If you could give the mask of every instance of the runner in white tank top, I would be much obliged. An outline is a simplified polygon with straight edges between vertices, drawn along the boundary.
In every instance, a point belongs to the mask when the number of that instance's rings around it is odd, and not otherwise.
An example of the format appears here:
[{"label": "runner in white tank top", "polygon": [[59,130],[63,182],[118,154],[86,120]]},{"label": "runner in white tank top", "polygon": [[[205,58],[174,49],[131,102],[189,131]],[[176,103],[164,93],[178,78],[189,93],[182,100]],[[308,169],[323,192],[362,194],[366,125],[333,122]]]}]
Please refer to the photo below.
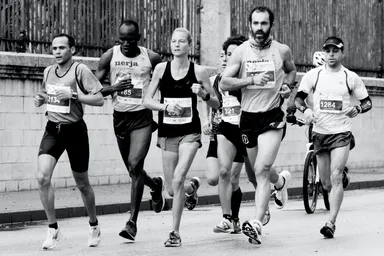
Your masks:
[{"label": "runner in white tank top", "polygon": [[152,111],[144,107],[142,103],[151,78],[151,72],[161,60],[160,55],[137,44],[141,37],[138,25],[134,20],[127,20],[122,22],[119,28],[119,45],[113,47],[101,56],[98,68],[96,72],[97,78],[101,81],[109,74],[110,85],[104,85],[102,92],[103,96],[112,95],[112,102],[114,110],[113,119],[114,130],[121,155],[132,180],[131,187],[131,204],[130,219],[126,222],[125,226],[118,235],[130,240],[134,240],[137,232],[137,220],[144,188],[145,185],[151,188],[152,201],[152,205],[155,212],[161,212],[164,206],[165,201],[163,193],[163,179],[161,176],[152,178],[143,170],[145,157],[147,154],[151,142],[152,132],[156,129],[157,125],[153,120]]},{"label": "runner in white tank top", "polygon": [[255,170],[258,184],[255,199],[256,207],[255,216],[249,221],[244,222],[242,227],[243,233],[249,237],[249,242],[259,244],[261,243],[262,227],[262,222],[269,203],[270,193],[270,182],[274,184],[276,189],[275,198],[275,205],[279,208],[283,208],[288,198],[287,191],[290,181],[290,174],[287,170],[278,174],[272,166],[275,160],[282,139],[285,133],[285,127],[284,114],[280,108],[285,98],[288,98],[291,92],[290,88],[295,81],[296,69],[293,62],[291,50],[288,46],[272,40],[270,34],[274,19],[274,13],[268,8],[260,5],[251,11],[249,17],[249,40],[236,48],[223,73],[220,87],[224,90],[233,90],[242,89],[242,94],[240,126],[243,142],[246,146],[249,158]]}]

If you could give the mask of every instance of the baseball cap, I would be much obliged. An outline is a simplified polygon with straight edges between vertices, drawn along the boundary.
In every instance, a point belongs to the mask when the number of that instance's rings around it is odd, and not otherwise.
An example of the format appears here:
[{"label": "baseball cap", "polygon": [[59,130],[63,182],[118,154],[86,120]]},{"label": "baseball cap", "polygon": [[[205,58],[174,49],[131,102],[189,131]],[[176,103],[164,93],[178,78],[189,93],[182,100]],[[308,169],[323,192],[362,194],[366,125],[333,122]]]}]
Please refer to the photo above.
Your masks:
[{"label": "baseball cap", "polygon": [[323,46],[323,49],[329,46],[334,46],[340,49],[343,49],[344,48],[344,44],[342,40],[340,38],[336,37],[330,37],[328,38],[327,38]]}]

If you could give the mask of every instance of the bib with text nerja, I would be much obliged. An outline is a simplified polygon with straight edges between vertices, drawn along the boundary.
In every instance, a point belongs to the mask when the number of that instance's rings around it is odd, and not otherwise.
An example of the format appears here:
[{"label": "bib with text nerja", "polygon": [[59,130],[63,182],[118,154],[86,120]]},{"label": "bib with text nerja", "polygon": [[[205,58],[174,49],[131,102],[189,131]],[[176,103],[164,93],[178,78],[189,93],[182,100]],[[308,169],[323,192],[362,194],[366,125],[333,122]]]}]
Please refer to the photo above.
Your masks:
[{"label": "bib with text nerja", "polygon": [[137,105],[142,103],[142,99],[143,83],[141,80],[135,78],[134,76],[129,75],[127,76],[121,76],[116,79],[116,83],[118,83],[123,80],[126,79],[131,78],[131,82],[133,86],[132,88],[126,89],[122,91],[117,92],[117,101],[121,103]]}]

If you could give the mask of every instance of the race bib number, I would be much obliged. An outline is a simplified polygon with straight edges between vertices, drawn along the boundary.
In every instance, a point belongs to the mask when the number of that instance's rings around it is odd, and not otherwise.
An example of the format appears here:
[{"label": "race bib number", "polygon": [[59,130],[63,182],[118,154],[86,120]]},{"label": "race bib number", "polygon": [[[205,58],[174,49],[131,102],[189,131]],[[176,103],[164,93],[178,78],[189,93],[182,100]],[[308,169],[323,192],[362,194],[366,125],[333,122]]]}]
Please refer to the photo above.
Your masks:
[{"label": "race bib number", "polygon": [[264,86],[252,85],[247,86],[247,89],[270,89],[275,87],[275,76],[276,78],[275,70],[275,66],[273,62],[271,61],[265,60],[267,61],[247,61],[245,64],[245,69],[247,78],[248,77],[254,76],[264,72],[269,75],[269,80]]},{"label": "race bib number", "polygon": [[[142,103],[143,88],[143,84],[141,80],[136,79],[132,78],[131,82],[133,86],[132,88],[126,89],[122,91],[117,92],[117,101],[121,103],[137,105]],[[118,82],[124,79],[120,78],[119,78],[117,82]]]},{"label": "race bib number", "polygon": [[70,99],[66,100],[60,100],[57,98],[57,94],[58,90],[65,90],[69,92],[70,94],[70,88],[71,87],[60,84],[53,85],[51,84],[46,84],[46,88],[48,97],[47,106],[47,111],[59,113],[70,113]]},{"label": "race bib number", "polygon": [[328,95],[322,94],[321,96],[320,94],[319,108],[320,112],[329,113],[339,113],[341,112],[343,107],[343,103],[342,96],[338,95]]},{"label": "race bib number", "polygon": [[224,96],[223,98],[222,117],[223,121],[233,124],[238,125],[240,120],[240,118],[241,108],[240,103],[236,97],[232,96]]},{"label": "race bib number", "polygon": [[192,109],[192,99],[190,98],[164,98],[164,104],[179,104],[182,108],[183,109],[179,112],[175,113],[176,112],[171,112],[165,111],[164,113],[164,117],[163,122],[166,124],[184,124],[191,123],[192,121],[193,114]]}]

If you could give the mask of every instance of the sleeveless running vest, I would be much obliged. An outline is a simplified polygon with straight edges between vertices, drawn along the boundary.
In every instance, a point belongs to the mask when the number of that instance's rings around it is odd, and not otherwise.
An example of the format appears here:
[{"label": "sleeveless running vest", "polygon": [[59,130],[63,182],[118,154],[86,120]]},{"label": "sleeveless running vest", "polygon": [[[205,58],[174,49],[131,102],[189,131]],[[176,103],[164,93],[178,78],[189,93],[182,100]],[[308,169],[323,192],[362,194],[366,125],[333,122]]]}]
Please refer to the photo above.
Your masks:
[{"label": "sleeveless running vest", "polygon": [[266,71],[270,77],[270,81],[264,86],[260,86],[252,85],[242,88],[242,110],[248,112],[256,113],[257,112],[264,112],[281,106],[281,97],[279,93],[284,79],[283,62],[279,50],[280,43],[273,40],[269,49],[260,53],[255,53],[251,48],[250,43],[247,41],[238,47],[242,50],[242,62],[238,78],[243,78],[252,76]]},{"label": "sleeveless running vest", "polygon": [[80,89],[78,89],[76,75],[76,69],[79,63],[73,62],[68,71],[64,75],[59,77],[56,73],[57,65],[53,65],[47,68],[47,73],[45,79],[45,92],[48,94],[47,109],[46,115],[48,120],[57,123],[71,123],[76,122],[82,119],[84,111],[83,106],[79,101],[70,99],[66,100],[61,100],[57,99],[56,94],[57,90],[62,89],[69,91],[73,91],[79,93]]},{"label": "sleeveless running vest", "polygon": [[143,98],[150,82],[150,79],[152,67],[147,50],[146,48],[139,46],[141,54],[133,58],[129,58],[123,55],[119,45],[113,47],[113,55],[110,64],[110,84],[112,86],[124,79],[131,78],[134,86],[132,89],[127,89],[123,91],[114,93],[112,97],[112,103],[114,110],[121,112],[141,110],[145,108],[142,104]]},{"label": "sleeveless running vest", "polygon": [[171,62],[167,62],[165,71],[161,79],[159,87],[161,95],[160,103],[168,104],[176,102],[183,107],[182,111],[179,113],[171,113],[167,111],[160,111],[158,121],[159,125],[158,130],[158,137],[173,137],[182,136],[195,133],[201,133],[201,127],[198,110],[197,109],[197,95],[192,92],[191,88],[193,83],[197,83],[197,79],[195,75],[194,63],[190,62],[189,70],[186,76],[179,80],[174,80],[171,73]]}]

